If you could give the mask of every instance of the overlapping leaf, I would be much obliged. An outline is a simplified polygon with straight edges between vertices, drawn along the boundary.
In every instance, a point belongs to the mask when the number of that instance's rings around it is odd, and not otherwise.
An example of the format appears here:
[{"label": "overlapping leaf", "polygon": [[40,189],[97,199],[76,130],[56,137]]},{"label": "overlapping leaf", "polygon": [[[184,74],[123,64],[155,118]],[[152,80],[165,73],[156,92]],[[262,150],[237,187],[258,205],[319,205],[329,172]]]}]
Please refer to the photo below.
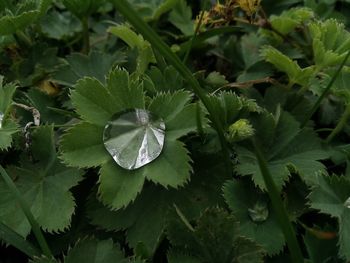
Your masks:
[{"label": "overlapping leaf", "polygon": [[[25,153],[22,157],[22,163],[20,167],[9,167],[10,174],[15,180],[16,185],[28,204],[34,216],[44,230],[51,232],[62,231],[69,227],[72,215],[74,212],[75,204],[74,199],[69,189],[78,184],[81,179],[81,172],[73,168],[68,168],[62,165],[57,158],[56,154],[53,128],[48,126],[42,126],[33,133],[33,148],[32,146],[33,158],[38,162],[34,163],[28,159]],[[0,206],[0,220],[25,237],[30,231],[30,225],[22,211],[19,207],[17,200],[9,190],[4,182],[0,181],[0,188],[1,195]]]},{"label": "overlapping leaf", "polygon": [[[281,189],[284,184],[288,179],[292,171],[298,173],[305,182],[309,184],[315,181],[316,172],[325,171],[325,166],[317,160],[327,159],[328,155],[322,148],[320,140],[312,130],[308,129],[300,130],[299,124],[288,112],[282,112],[279,118],[274,117],[273,115],[266,112],[252,120],[255,129],[257,133],[257,137],[263,148],[271,174],[277,187]],[[239,147],[237,151],[239,163],[237,167],[237,172],[242,175],[252,175],[254,183],[262,189],[266,189],[262,175],[260,171],[254,151],[248,147]]]}]

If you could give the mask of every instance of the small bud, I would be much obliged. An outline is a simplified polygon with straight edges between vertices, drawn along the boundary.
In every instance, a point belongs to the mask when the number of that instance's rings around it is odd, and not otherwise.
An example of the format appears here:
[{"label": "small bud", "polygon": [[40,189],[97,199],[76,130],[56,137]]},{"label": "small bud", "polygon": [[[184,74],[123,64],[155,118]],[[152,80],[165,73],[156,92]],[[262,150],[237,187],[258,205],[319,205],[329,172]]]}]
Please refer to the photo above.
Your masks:
[{"label": "small bud", "polygon": [[252,136],[253,136],[255,131],[253,127],[247,119],[241,119],[229,126],[228,133],[228,140],[231,142],[235,142],[244,140]]}]

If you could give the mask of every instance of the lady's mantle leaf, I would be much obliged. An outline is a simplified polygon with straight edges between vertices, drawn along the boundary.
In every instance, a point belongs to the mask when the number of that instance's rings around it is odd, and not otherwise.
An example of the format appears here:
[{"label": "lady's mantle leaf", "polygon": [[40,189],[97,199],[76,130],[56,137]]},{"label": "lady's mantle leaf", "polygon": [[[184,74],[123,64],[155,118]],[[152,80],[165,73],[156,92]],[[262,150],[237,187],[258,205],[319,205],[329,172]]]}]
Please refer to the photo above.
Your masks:
[{"label": "lady's mantle leaf", "polygon": [[[291,174],[291,170],[298,172],[303,180],[308,184],[313,183],[317,172],[325,171],[324,165],[317,160],[327,159],[328,155],[322,148],[320,140],[314,132],[308,129],[300,130],[298,122],[288,112],[283,112],[277,121],[271,114],[265,113],[252,120],[254,127],[257,133],[257,137],[263,146],[270,171],[278,188],[281,189],[285,182]],[[240,147],[237,150],[239,162],[237,169],[238,173],[242,175],[252,175],[256,185],[265,190],[264,181],[255,155],[253,149]]]},{"label": "lady's mantle leaf", "polygon": [[337,218],[339,223],[339,240],[338,244],[340,248],[340,254],[348,260],[350,260],[350,191],[350,181],[343,177],[334,176],[319,175],[310,195],[309,194],[310,205],[312,208],[320,210],[323,213],[328,214],[332,216]]},{"label": "lady's mantle leaf", "polygon": [[103,127],[84,122],[80,122],[80,123],[71,128],[63,137],[61,143],[61,157],[66,164],[77,167],[85,168],[98,166],[110,160],[110,156],[103,145],[102,139],[103,131]]},{"label": "lady's mantle leaf", "polygon": [[127,170],[118,166],[112,160],[101,166],[100,174],[100,179],[99,194],[101,199],[104,204],[110,206],[114,209],[118,209],[126,206],[135,199],[137,195],[141,192],[144,182],[145,178],[143,174],[144,169],[131,170]]},{"label": "lady's mantle leaf", "polygon": [[[51,232],[61,231],[68,227],[74,210],[75,204],[74,199],[69,189],[76,185],[81,179],[81,174],[78,170],[64,167],[57,158],[55,150],[53,128],[46,126],[37,128],[33,135],[33,156],[38,162],[34,164],[30,161],[23,159],[27,156],[23,155],[21,167],[11,167],[9,170],[10,174],[15,180],[16,185],[29,205],[34,216],[44,230]],[[30,226],[25,216],[19,206],[16,200],[5,184],[1,180],[0,185],[0,219],[20,234],[26,236],[30,231]]]},{"label": "lady's mantle leaf", "polygon": [[[249,213],[263,197],[263,201],[267,202],[268,197],[265,201],[265,196],[260,193],[260,196],[258,190],[251,186],[251,182],[232,181],[228,181],[224,186],[223,190],[225,199],[230,208],[240,223],[239,230],[241,235],[252,239],[262,246],[267,252],[270,255],[276,254],[282,250],[285,243],[283,234],[274,215],[271,205],[267,203],[265,208],[267,217],[261,218],[255,222]],[[262,209],[260,212],[265,212]],[[274,238],[268,238],[272,236]]]},{"label": "lady's mantle leaf", "polygon": [[109,73],[107,87],[97,80],[93,78],[85,78],[77,82],[74,90],[72,91],[71,96],[72,102],[80,116],[85,120],[96,125],[105,126],[112,116],[116,113],[129,108],[144,108],[144,96],[142,86],[139,82],[130,80],[128,73],[125,70],[117,69]]}]

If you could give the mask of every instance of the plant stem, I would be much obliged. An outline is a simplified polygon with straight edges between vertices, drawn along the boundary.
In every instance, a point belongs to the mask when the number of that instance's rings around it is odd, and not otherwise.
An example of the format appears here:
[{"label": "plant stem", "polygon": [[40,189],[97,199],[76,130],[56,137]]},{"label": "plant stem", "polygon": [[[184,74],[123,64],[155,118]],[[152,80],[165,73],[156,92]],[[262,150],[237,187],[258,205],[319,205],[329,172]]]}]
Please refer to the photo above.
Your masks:
[{"label": "plant stem", "polygon": [[81,19],[81,21],[83,29],[83,47],[82,52],[86,54],[88,54],[90,50],[90,44],[89,27],[88,19],[90,19],[87,16]]},{"label": "plant stem", "polygon": [[294,231],[289,219],[288,215],[281,198],[278,190],[274,182],[268,167],[268,165],[258,143],[253,139],[252,142],[254,146],[260,169],[262,175],[273,207],[277,217],[279,223],[283,233],[286,239],[287,243],[291,256],[292,262],[299,263],[305,262]]},{"label": "plant stem", "polygon": [[32,42],[31,40],[23,31],[19,30],[15,33],[15,38],[18,40],[16,41],[22,43],[28,47],[31,47],[32,46]]},{"label": "plant stem", "polygon": [[334,74],[331,80],[328,84],[324,91],[318,99],[311,110],[307,115],[302,124],[301,123],[301,128],[304,128],[313,115],[316,111],[320,105],[322,101],[327,94],[337,78],[348,59],[350,55],[350,50],[349,50],[344,59],[340,65],[337,70]]},{"label": "plant stem", "polygon": [[336,126],[329,135],[326,140],[327,143],[331,143],[330,142],[338,133],[342,131],[348,120],[350,116],[350,104],[348,104],[337,125]]},{"label": "plant stem", "polygon": [[229,149],[224,135],[223,126],[219,118],[216,114],[216,112],[210,100],[207,95],[201,87],[199,83],[192,73],[181,61],[178,56],[174,54],[171,50],[154,30],[146,23],[143,20],[135,10],[131,6],[126,0],[113,0],[114,5],[116,6],[118,10],[134,27],[138,31],[143,35],[143,37],[151,43],[153,47],[157,49],[170,64],[174,66],[183,77],[189,83],[192,88],[194,92],[203,103],[206,108],[207,109],[214,127],[218,134],[224,156],[226,172],[232,177],[233,172],[229,153]]},{"label": "plant stem", "polygon": [[50,249],[42,233],[39,225],[35,219],[28,205],[17,188],[16,186],[3,167],[0,164],[0,173],[3,179],[12,193],[18,201],[21,208],[32,228],[33,232],[42,251],[44,255],[50,258],[52,257],[52,254]]},{"label": "plant stem", "polygon": [[11,245],[19,250],[28,256],[32,258],[35,256],[40,256],[40,254],[39,250],[35,247],[28,241],[26,240],[16,232],[10,228],[6,225],[0,222],[0,239],[2,239],[6,243]]}]

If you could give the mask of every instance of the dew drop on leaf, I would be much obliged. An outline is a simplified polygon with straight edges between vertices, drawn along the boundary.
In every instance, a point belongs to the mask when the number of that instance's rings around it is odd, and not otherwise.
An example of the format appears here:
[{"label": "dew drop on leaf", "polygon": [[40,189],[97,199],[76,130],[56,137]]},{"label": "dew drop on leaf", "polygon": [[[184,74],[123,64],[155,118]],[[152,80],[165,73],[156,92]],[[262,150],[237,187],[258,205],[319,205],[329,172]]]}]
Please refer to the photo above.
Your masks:
[{"label": "dew drop on leaf", "polygon": [[103,135],[103,140],[105,147],[117,164],[126,169],[131,170],[137,169],[155,160],[161,153],[164,145],[165,131],[165,124],[163,120],[147,110],[141,109],[134,109],[115,114],[105,127]]},{"label": "dew drop on leaf", "polygon": [[268,205],[266,201],[264,200],[258,200],[255,204],[253,208],[249,208],[248,211],[248,213],[250,217],[252,220],[253,221],[257,223],[263,222],[267,220],[269,214]]},{"label": "dew drop on leaf", "polygon": [[1,111],[0,114],[0,130],[2,127],[2,123],[4,116],[4,115]]},{"label": "dew drop on leaf", "polygon": [[344,203],[344,205],[345,207],[350,209],[350,196]]}]

